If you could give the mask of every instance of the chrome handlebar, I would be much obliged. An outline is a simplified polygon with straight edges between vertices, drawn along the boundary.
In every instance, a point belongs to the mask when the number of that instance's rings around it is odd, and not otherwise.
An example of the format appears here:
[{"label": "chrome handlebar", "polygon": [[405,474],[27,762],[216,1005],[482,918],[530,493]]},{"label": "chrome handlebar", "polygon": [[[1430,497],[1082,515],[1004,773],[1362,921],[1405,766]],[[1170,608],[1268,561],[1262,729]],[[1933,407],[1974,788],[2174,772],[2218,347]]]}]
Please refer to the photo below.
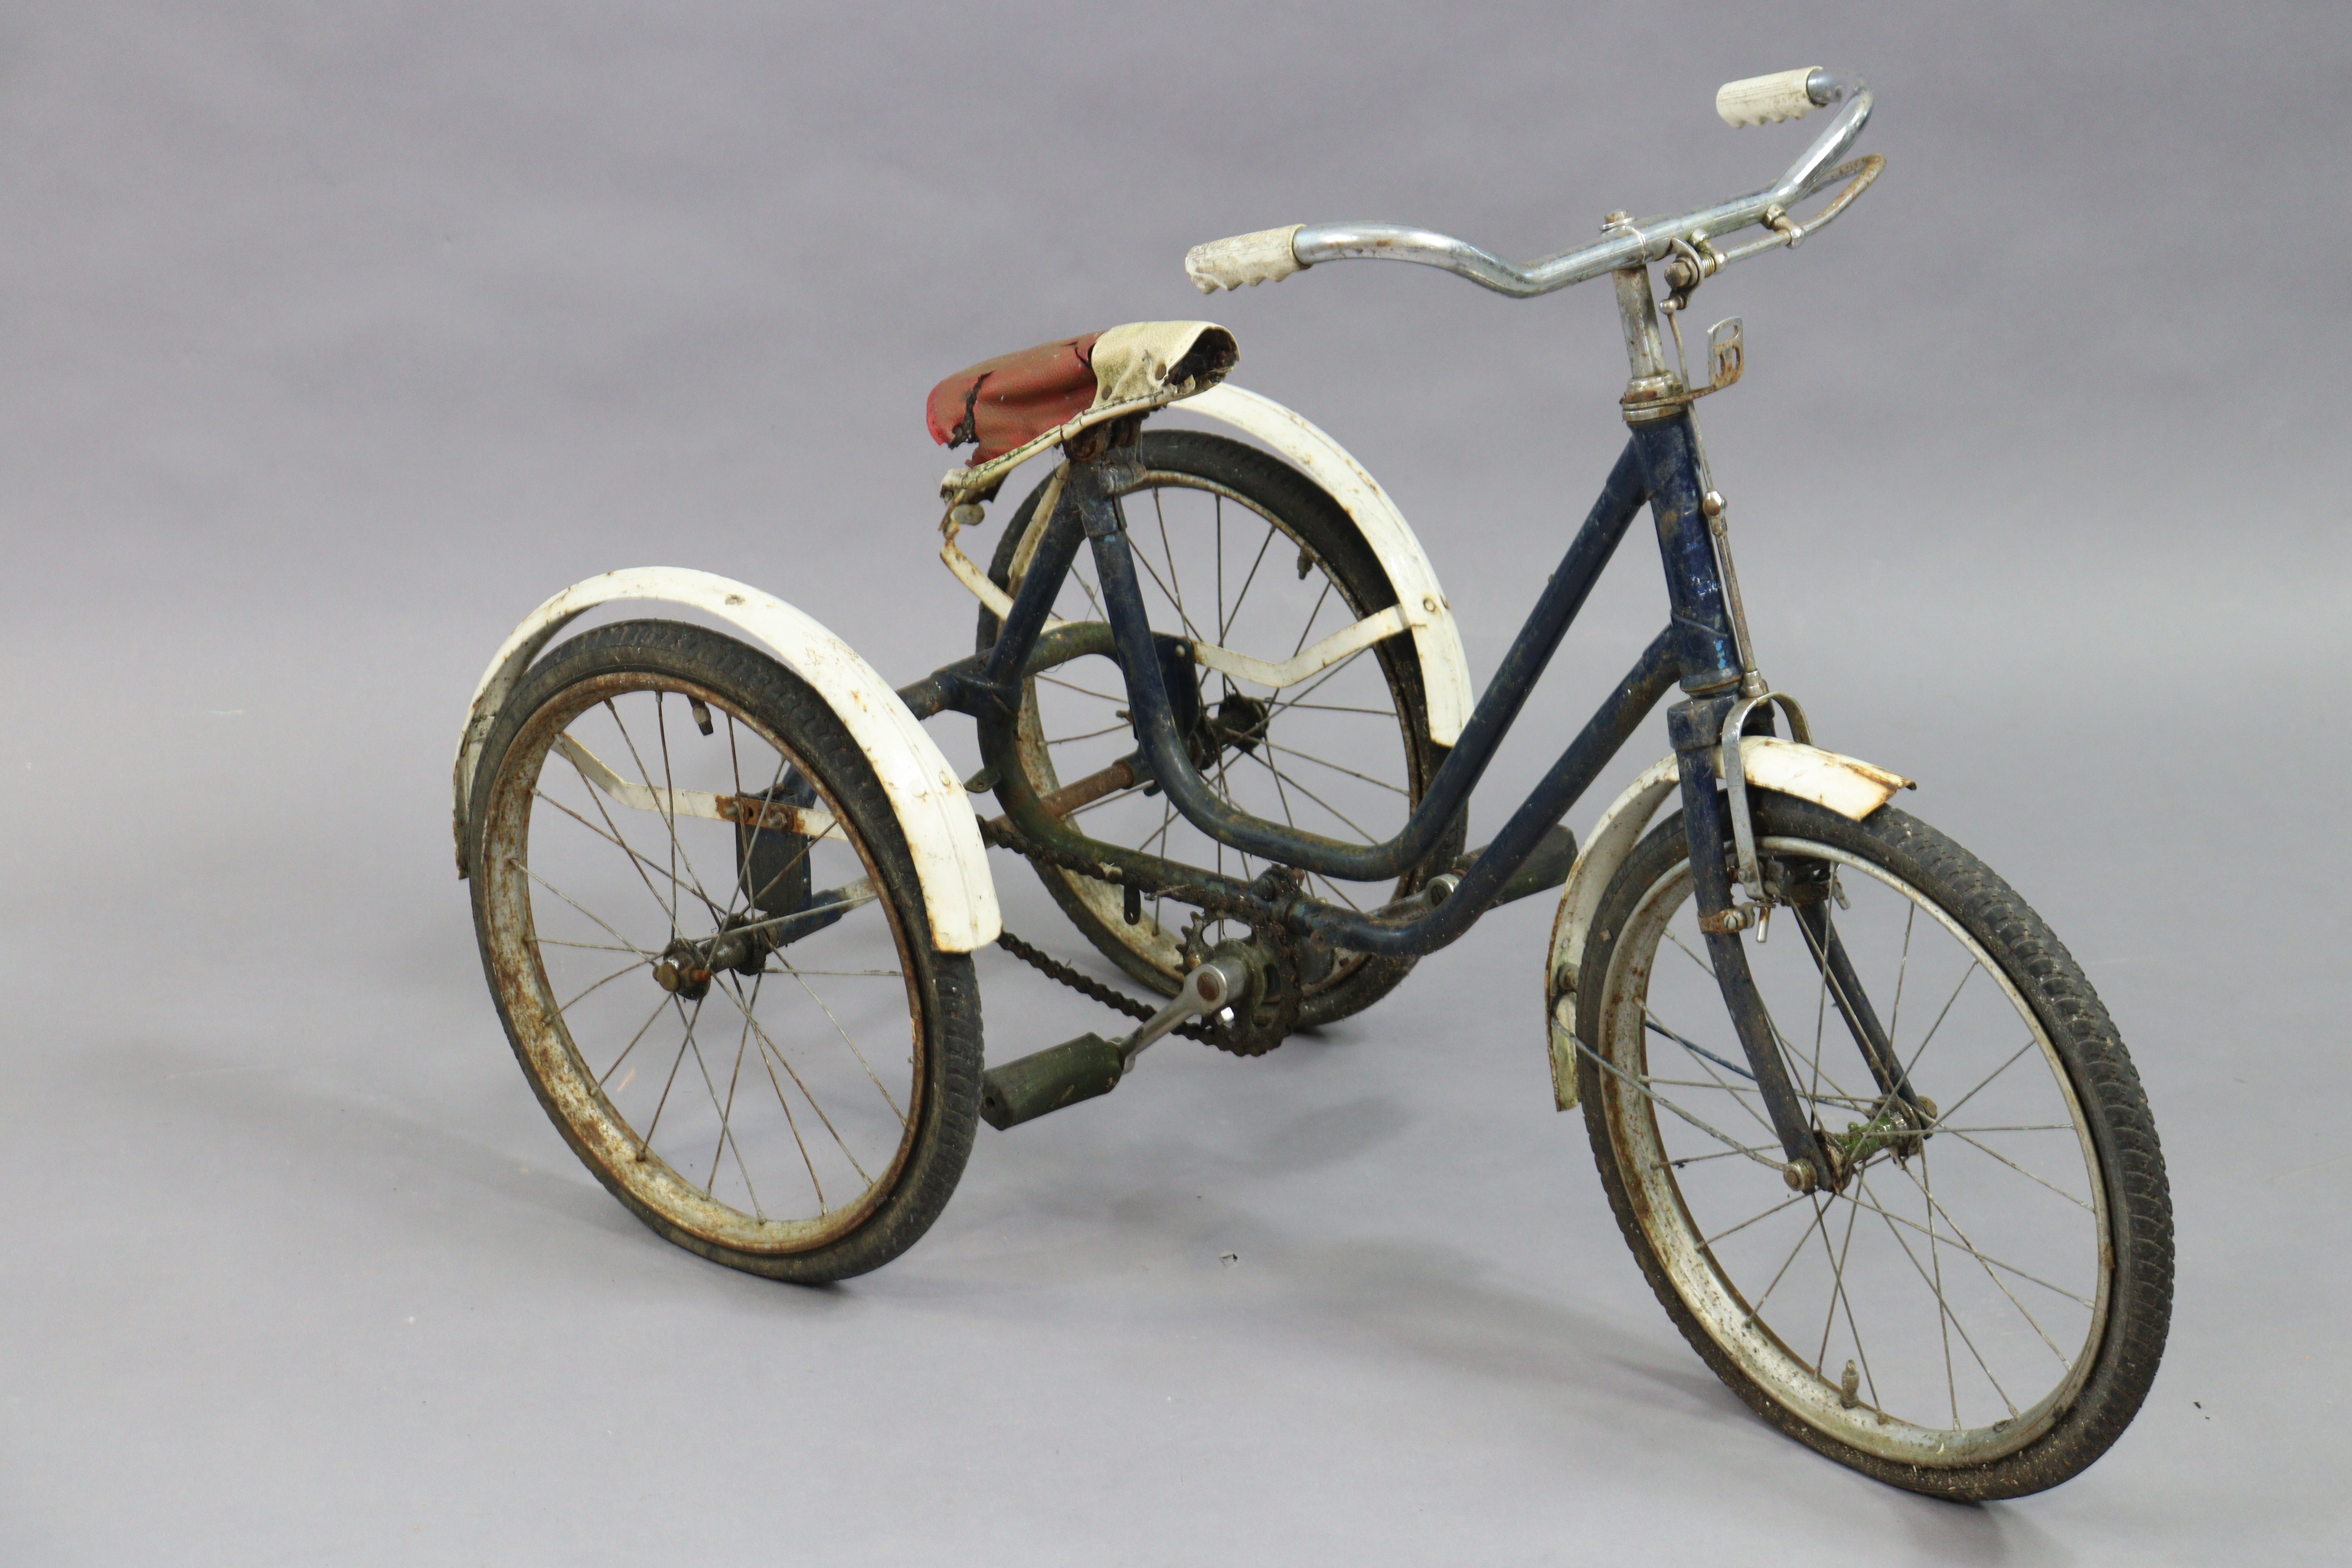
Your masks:
[{"label": "chrome handlebar", "polygon": [[[1522,268],[1452,236],[1391,224],[1325,224],[1300,226],[1287,234],[1292,267],[1264,271],[1270,279],[1326,261],[1360,258],[1404,261],[1440,268],[1512,298],[1528,298],[1548,293],[1618,269],[1664,260],[1681,244],[1713,258],[1706,270],[1798,239],[1832,220],[1874,179],[1883,161],[1873,158],[1836,166],[1867,124],[1874,100],[1865,80],[1857,73],[1816,68],[1804,78],[1804,96],[1815,106],[1843,105],[1833,121],[1773,184],[1757,192],[1671,217],[1612,220],[1599,241]],[[1790,221],[1788,208],[1849,174],[1854,181],[1811,226]],[[1219,276],[1226,269],[1194,264],[1215,247],[1201,247],[1188,259],[1188,268],[1204,289],[1260,280],[1255,277]],[[1772,236],[1726,253],[1713,251],[1706,240],[1759,224],[1775,230]],[[1279,230],[1244,239],[1274,239]]]}]

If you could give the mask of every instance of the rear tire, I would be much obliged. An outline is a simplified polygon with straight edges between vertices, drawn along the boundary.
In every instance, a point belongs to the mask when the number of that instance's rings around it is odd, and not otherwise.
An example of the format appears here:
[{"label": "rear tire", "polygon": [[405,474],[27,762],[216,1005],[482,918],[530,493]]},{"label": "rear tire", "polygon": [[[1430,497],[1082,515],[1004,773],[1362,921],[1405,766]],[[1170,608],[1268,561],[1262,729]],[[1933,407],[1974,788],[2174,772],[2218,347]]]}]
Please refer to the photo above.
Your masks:
[{"label": "rear tire", "polygon": [[[490,987],[523,1073],[570,1148],[622,1204],[667,1240],[731,1268],[803,1283],[839,1279],[880,1267],[924,1234],[952,1194],[974,1140],[982,1057],[978,993],[971,956],[937,951],[908,844],[871,766],[816,690],[772,658],[712,631],[675,622],[636,621],[599,628],[550,653],[519,686],[488,740],[473,784],[470,858],[477,935]],[[778,860],[761,798],[814,805],[835,823]],[[708,944],[724,930],[795,933],[722,966]],[[753,801],[748,825],[691,814],[695,801]],[[787,918],[802,909],[835,918],[804,933]]]},{"label": "rear tire", "polygon": [[[1242,648],[1276,658],[1398,602],[1384,569],[1346,510],[1309,478],[1268,454],[1232,439],[1193,431],[1160,430],[1139,437],[1146,482],[1121,500],[1156,627],[1216,640],[1266,639]],[[1255,814],[1368,843],[1393,832],[1426,790],[1446,752],[1430,739],[1423,673],[1411,636],[1393,636],[1339,668],[1271,698],[1264,748],[1227,750],[1204,774],[1212,787]],[[1118,687],[1117,669],[1078,664],[1026,683],[1019,741],[1033,787],[1043,795],[1139,745],[1118,713],[1126,700],[1080,687]],[[1144,985],[1172,996],[1186,969],[1153,900],[1132,926],[1125,920],[1122,888],[1054,867],[1034,868],[1048,892],[1096,949]],[[1265,864],[1218,847],[1154,798],[1132,791],[1086,809],[1081,829],[1104,841],[1254,876]],[[1329,976],[1304,989],[1297,1027],[1312,1027],[1364,1010],[1400,984],[1415,961],[1346,954]],[[1310,877],[1310,892],[1368,908],[1407,895],[1460,857],[1467,818],[1456,820],[1422,863],[1391,883],[1340,886]],[[1012,512],[989,568],[992,581],[1007,587],[1043,489],[1043,483]],[[1089,557],[1081,555],[1054,612],[1066,619],[1100,619]],[[1213,672],[1202,681],[1205,705],[1251,694]],[[982,609],[977,643],[984,652],[998,637],[998,617]],[[1208,921],[1201,946],[1249,933]],[[1179,606],[1189,584],[1194,603]]]}]

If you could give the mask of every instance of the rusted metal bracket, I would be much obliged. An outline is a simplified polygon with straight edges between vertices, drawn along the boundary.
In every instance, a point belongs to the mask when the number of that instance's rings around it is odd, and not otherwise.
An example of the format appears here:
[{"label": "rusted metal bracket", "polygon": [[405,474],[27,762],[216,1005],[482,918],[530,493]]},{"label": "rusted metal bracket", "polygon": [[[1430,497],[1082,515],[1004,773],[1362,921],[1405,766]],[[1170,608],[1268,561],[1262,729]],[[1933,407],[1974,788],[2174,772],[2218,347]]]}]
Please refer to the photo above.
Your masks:
[{"label": "rusted metal bracket", "polygon": [[[1801,707],[1786,693],[1771,692],[1742,699],[1731,709],[1725,721],[1718,746],[1717,773],[1727,787],[1737,863],[1737,879],[1752,900],[1762,902],[1764,892],[1748,796],[1742,732],[1746,721],[1759,707],[1777,704],[1787,717],[1795,741],[1801,744],[1811,745],[1810,729]],[[1722,929],[1739,931],[1748,921]],[[1725,911],[1726,915],[1740,912],[1735,909]],[[1701,929],[1709,929],[1703,918]]]}]

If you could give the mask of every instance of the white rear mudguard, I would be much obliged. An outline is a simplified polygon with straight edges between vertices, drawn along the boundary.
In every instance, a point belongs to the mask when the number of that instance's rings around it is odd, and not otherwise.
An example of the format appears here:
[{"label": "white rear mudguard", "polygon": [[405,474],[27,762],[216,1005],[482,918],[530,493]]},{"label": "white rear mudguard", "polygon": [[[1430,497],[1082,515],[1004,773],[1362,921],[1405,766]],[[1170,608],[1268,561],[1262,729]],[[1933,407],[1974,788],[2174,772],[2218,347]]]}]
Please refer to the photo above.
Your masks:
[{"label": "white rear mudguard", "polygon": [[[1565,1111],[1578,1102],[1573,985],[1580,972],[1589,927],[1614,875],[1636,847],[1656,812],[1679,788],[1678,761],[1670,755],[1643,771],[1606,810],[1582,845],[1564,886],[1549,946],[1546,975],[1546,1005],[1556,1106]],[[1855,821],[1864,819],[1912,781],[1853,758],[1772,737],[1749,736],[1740,746],[1748,786],[1805,798]]]},{"label": "white rear mudguard", "polygon": [[466,875],[470,786],[483,746],[507,700],[541,650],[566,625],[592,607],[619,600],[649,600],[693,606],[743,629],[815,689],[840,720],[873,767],[908,843],[925,899],[932,942],[940,952],[965,952],[993,942],[1003,926],[974,811],[953,769],[890,685],[845,643],[803,613],[752,587],[709,574],[680,568],[649,567],[614,572],[574,584],[541,605],[507,638],[480,680],[461,737],[454,772],[455,814],[459,874]]}]

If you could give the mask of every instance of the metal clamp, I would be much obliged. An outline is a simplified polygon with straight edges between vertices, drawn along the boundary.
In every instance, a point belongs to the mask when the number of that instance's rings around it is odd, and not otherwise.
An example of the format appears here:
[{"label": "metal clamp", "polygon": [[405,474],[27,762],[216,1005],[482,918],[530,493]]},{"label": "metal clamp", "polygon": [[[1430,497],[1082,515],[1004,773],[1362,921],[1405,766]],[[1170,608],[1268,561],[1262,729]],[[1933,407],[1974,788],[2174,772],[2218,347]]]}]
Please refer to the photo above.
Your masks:
[{"label": "metal clamp", "polygon": [[1802,710],[1793,698],[1782,692],[1769,691],[1739,700],[1727,713],[1718,742],[1718,773],[1727,786],[1737,861],[1737,879],[1752,900],[1762,902],[1764,893],[1741,749],[1745,721],[1753,711],[1765,704],[1777,704],[1787,716],[1793,739],[1800,744],[1811,744],[1810,728]]}]

